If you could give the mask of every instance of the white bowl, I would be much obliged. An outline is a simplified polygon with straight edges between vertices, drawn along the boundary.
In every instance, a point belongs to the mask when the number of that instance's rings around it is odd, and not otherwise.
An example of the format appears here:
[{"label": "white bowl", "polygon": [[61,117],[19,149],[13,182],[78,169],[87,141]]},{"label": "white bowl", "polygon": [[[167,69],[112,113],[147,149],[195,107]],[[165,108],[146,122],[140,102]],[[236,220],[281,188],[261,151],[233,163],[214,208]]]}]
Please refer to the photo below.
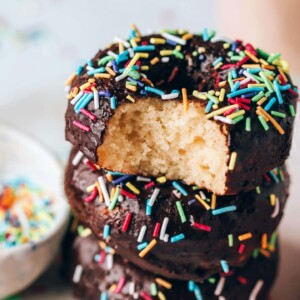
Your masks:
[{"label": "white bowl", "polygon": [[42,274],[52,261],[56,254],[66,230],[69,218],[69,207],[65,199],[63,192],[63,169],[51,153],[30,137],[16,130],[4,125],[0,125],[0,181],[12,179],[18,177],[24,177],[29,179],[51,194],[56,202],[57,207],[56,220],[45,237],[36,243],[35,250],[29,243],[6,249],[0,251],[0,299],[17,293],[29,286],[36,278]]}]

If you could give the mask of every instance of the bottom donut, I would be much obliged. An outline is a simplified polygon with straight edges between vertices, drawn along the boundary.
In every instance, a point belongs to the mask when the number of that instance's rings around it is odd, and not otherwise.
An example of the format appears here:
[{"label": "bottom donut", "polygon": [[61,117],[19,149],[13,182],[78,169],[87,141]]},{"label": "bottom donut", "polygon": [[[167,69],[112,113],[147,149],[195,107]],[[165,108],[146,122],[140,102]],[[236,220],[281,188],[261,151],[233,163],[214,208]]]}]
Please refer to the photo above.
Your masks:
[{"label": "bottom donut", "polygon": [[77,299],[90,300],[119,300],[123,299],[160,300],[210,300],[214,299],[221,300],[243,300],[247,299],[252,300],[264,300],[268,299],[268,295],[276,276],[279,257],[277,248],[276,251],[274,245],[269,245],[269,250],[257,250],[243,267],[237,268],[232,268],[227,274],[223,273],[217,274],[208,278],[201,283],[196,283],[192,281],[182,281],[166,279],[151,273],[146,272],[133,265],[125,259],[115,253],[113,249],[107,246],[103,242],[98,240],[94,235],[83,236],[76,236],[73,246],[71,261],[71,269],[74,288],[74,295]]}]

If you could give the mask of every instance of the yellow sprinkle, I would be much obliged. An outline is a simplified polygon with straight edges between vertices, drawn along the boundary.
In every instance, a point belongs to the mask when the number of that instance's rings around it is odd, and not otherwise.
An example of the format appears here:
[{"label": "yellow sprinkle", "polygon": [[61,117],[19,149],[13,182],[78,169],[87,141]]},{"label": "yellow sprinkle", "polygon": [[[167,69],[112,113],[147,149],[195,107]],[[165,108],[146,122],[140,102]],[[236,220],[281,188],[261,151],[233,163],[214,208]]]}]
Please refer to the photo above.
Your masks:
[{"label": "yellow sprinkle", "polygon": [[232,171],[233,170],[234,170],[236,162],[237,157],[237,153],[236,152],[232,152],[231,154],[228,170]]},{"label": "yellow sprinkle", "polygon": [[77,88],[76,86],[72,91],[72,96],[74,97],[78,94],[79,90],[78,86]]},{"label": "yellow sprinkle", "polygon": [[116,76],[116,73],[109,67],[107,67],[105,68],[108,73],[113,76]]},{"label": "yellow sprinkle", "polygon": [[215,110],[219,108],[218,104],[213,104],[212,108]]},{"label": "yellow sprinkle", "polygon": [[98,73],[94,74],[95,79],[96,78],[103,79],[107,79],[111,78],[111,75],[107,73]]},{"label": "yellow sprinkle", "polygon": [[172,288],[172,284],[165,280],[160,278],[155,278],[155,282],[159,285],[162,286],[167,289],[171,289]]},{"label": "yellow sprinkle", "polygon": [[130,85],[126,85],[126,87],[127,89],[132,91],[135,92],[137,91],[137,86]]},{"label": "yellow sprinkle", "polygon": [[132,67],[133,67],[140,57],[139,53],[136,53],[132,59],[131,59],[130,63],[129,63],[124,71],[124,73],[127,73],[131,68]]},{"label": "yellow sprinkle", "polygon": [[115,283],[111,285],[109,289],[109,292],[112,293],[114,292],[117,286]]},{"label": "yellow sprinkle", "polygon": [[113,198],[116,191],[116,187],[113,187],[110,194],[110,200],[111,202]]},{"label": "yellow sprinkle", "polygon": [[107,245],[106,244],[104,241],[98,241],[98,246],[99,244],[100,249],[102,249],[102,250],[106,248]]},{"label": "yellow sprinkle", "polygon": [[218,64],[214,66],[215,71],[216,70],[221,66],[224,64],[221,62],[218,63]]},{"label": "yellow sprinkle", "polygon": [[165,44],[166,42],[166,40],[162,38],[151,38],[150,41],[151,44]]},{"label": "yellow sprinkle", "polygon": [[96,80],[94,78],[90,78],[89,77],[88,82],[93,83],[95,83]]},{"label": "yellow sprinkle", "polygon": [[267,97],[262,97],[257,103],[258,105],[262,105],[267,99]]},{"label": "yellow sprinkle", "polygon": [[250,233],[246,233],[238,236],[239,241],[245,241],[243,240],[251,239],[252,238],[252,234],[249,232]]},{"label": "yellow sprinkle", "polygon": [[258,106],[258,110],[261,111],[262,114],[268,118],[273,125],[278,131],[282,136],[285,133],[281,126],[278,123],[273,117],[269,114],[260,106]]},{"label": "yellow sprinkle", "polygon": [[189,33],[184,34],[181,38],[184,40],[187,40],[192,38],[193,36],[193,34]]},{"label": "yellow sprinkle", "polygon": [[261,57],[259,60],[262,65],[262,68],[265,68],[263,67],[269,65],[269,63],[263,59]]},{"label": "yellow sprinkle", "polygon": [[86,188],[86,190],[88,193],[92,192],[95,186],[95,184],[93,184],[89,186]]},{"label": "yellow sprinkle", "polygon": [[224,49],[228,49],[230,46],[230,44],[228,43],[224,43],[223,46]]},{"label": "yellow sprinkle", "polygon": [[141,65],[141,70],[144,71],[145,71],[149,70],[149,66],[147,65],[143,65],[142,67]]},{"label": "yellow sprinkle", "polygon": [[261,241],[261,248],[263,249],[267,249],[268,245],[268,240],[267,235],[265,232],[262,236]]},{"label": "yellow sprinkle", "polygon": [[225,94],[225,90],[223,87],[220,92],[219,99],[220,102],[223,102]]},{"label": "yellow sprinkle", "polygon": [[269,258],[270,257],[270,253],[267,251],[263,249],[260,249],[260,253],[266,257]]},{"label": "yellow sprinkle", "polygon": [[251,87],[266,87],[266,85],[262,83],[258,83],[260,84],[248,84],[249,89]]},{"label": "yellow sprinkle", "polygon": [[84,90],[90,86],[92,84],[88,82],[86,82],[86,83],[80,86],[80,90]]},{"label": "yellow sprinkle", "polygon": [[203,200],[200,196],[201,195],[196,194],[195,196],[198,201],[203,205],[206,210],[210,210],[211,209],[210,206],[206,203],[207,202]]},{"label": "yellow sprinkle", "polygon": [[168,56],[173,55],[173,51],[171,50],[161,50],[160,53],[161,56]]},{"label": "yellow sprinkle", "polygon": [[127,94],[126,99],[134,103],[135,101],[135,100],[132,96],[128,95]]},{"label": "yellow sprinkle", "polygon": [[138,195],[140,194],[140,192],[132,183],[128,182],[127,181],[126,185],[132,192]]},{"label": "yellow sprinkle", "polygon": [[85,228],[81,233],[81,237],[87,237],[91,235],[92,233],[91,229],[89,228]]},{"label": "yellow sprinkle", "polygon": [[70,92],[67,96],[67,99],[70,100],[74,98],[72,94]]},{"label": "yellow sprinkle", "polygon": [[113,181],[113,177],[112,174],[108,174],[110,173],[106,174],[106,177],[109,182],[112,182]]},{"label": "yellow sprinkle", "polygon": [[283,70],[281,69],[283,68],[278,67],[278,69],[280,73],[285,80],[285,81],[289,81],[288,80]]},{"label": "yellow sprinkle", "polygon": [[256,63],[259,63],[259,59],[250,52],[247,50],[244,51],[244,52],[250,59]]},{"label": "yellow sprinkle", "polygon": [[212,194],[212,198],[211,209],[215,209],[216,208],[216,204],[217,196],[214,194]]},{"label": "yellow sprinkle", "polygon": [[139,58],[148,58],[149,57],[149,53],[145,53],[141,52],[139,54]]},{"label": "yellow sprinkle", "polygon": [[119,54],[123,53],[124,51],[124,44],[120,42],[118,45],[119,45]]},{"label": "yellow sprinkle", "polygon": [[205,53],[206,51],[207,50],[203,47],[199,47],[198,50],[199,53],[202,54],[200,53]]},{"label": "yellow sprinkle", "polygon": [[260,68],[260,64],[244,64],[243,63],[242,68],[249,68],[247,69],[256,68]]},{"label": "yellow sprinkle", "polygon": [[137,43],[135,39],[133,37],[130,41],[130,43],[133,48],[137,46]]},{"label": "yellow sprinkle", "polygon": [[143,258],[144,257],[150,252],[157,243],[156,239],[153,239],[147,246],[147,247],[142,250],[139,254],[139,257]]},{"label": "yellow sprinkle", "polygon": [[184,112],[187,112],[189,105],[187,94],[187,92],[186,88],[182,88],[182,94],[183,100]]},{"label": "yellow sprinkle", "polygon": [[102,204],[104,202],[104,198],[102,192],[99,182],[100,181],[96,181],[95,184],[95,185],[97,188],[99,196],[99,200]]},{"label": "yellow sprinkle", "polygon": [[164,176],[156,178],[156,181],[160,183],[165,183],[167,179],[165,178],[167,177]]},{"label": "yellow sprinkle", "polygon": [[226,86],[227,82],[228,81],[221,81],[218,85],[219,87],[223,87]]},{"label": "yellow sprinkle", "polygon": [[205,100],[207,100],[207,97],[205,93],[197,92],[199,91],[195,90],[193,92],[193,96],[200,99]]},{"label": "yellow sprinkle", "polygon": [[71,85],[72,81],[75,79],[76,75],[76,74],[74,71],[67,80],[66,79],[65,86]]},{"label": "yellow sprinkle", "polygon": [[270,197],[270,202],[272,206],[275,206],[276,202],[276,196],[273,194],[271,194]]},{"label": "yellow sprinkle", "polygon": [[240,110],[240,111],[233,113],[227,116],[227,118],[232,119],[236,118],[237,117],[245,114],[245,110]]},{"label": "yellow sprinkle", "polygon": [[177,45],[175,48],[175,50],[180,52],[182,48],[182,46],[181,45]]},{"label": "yellow sprinkle", "polygon": [[215,94],[215,91],[214,90],[210,90],[209,92],[208,90],[208,94],[213,95]]},{"label": "yellow sprinkle", "polygon": [[159,300],[167,300],[167,299],[164,294],[160,291],[159,290],[158,295]]},{"label": "yellow sprinkle", "polygon": [[151,65],[154,65],[159,62],[159,58],[158,57],[154,57],[154,58],[150,60]]},{"label": "yellow sprinkle", "polygon": [[131,24],[131,28],[135,31],[138,37],[141,37],[141,32],[140,31],[135,24]]},{"label": "yellow sprinkle", "polygon": [[207,118],[209,119],[215,116],[222,114],[228,110],[233,108],[237,108],[239,106],[236,104],[232,105],[230,105],[223,108],[217,109],[219,110],[213,111],[213,112],[206,115]]}]

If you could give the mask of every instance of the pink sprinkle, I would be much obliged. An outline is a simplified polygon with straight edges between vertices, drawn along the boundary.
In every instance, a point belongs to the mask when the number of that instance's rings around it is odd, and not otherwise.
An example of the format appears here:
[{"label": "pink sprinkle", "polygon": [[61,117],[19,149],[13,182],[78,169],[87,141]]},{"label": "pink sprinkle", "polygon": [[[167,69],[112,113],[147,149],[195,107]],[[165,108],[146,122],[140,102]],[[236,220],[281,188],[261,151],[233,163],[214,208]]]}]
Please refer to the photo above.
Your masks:
[{"label": "pink sprinkle", "polygon": [[194,227],[198,229],[210,232],[211,231],[211,227],[206,225],[195,222],[193,223],[193,227]]},{"label": "pink sprinkle", "polygon": [[228,102],[232,104],[238,104],[240,108],[242,108],[249,111],[250,110],[250,106],[248,106],[235,100],[231,98],[227,100],[229,101]]},{"label": "pink sprinkle", "polygon": [[143,291],[143,293],[142,291],[140,295],[143,299],[148,300],[153,300],[153,298],[147,294],[147,293]]},{"label": "pink sprinkle", "polygon": [[235,68],[237,66],[234,64],[226,64],[222,66],[221,65],[221,70],[223,70],[231,68]]},{"label": "pink sprinkle", "polygon": [[245,248],[245,244],[240,244],[238,249],[238,253],[241,254],[243,253]]},{"label": "pink sprinkle", "polygon": [[256,50],[253,46],[252,44],[247,43],[245,47],[245,49],[249,51],[249,52],[255,56],[257,55],[257,51]]},{"label": "pink sprinkle", "polygon": [[146,190],[147,189],[148,189],[154,186],[156,184],[152,181],[148,183],[144,186]]},{"label": "pink sprinkle", "polygon": [[98,194],[98,190],[97,187],[94,187],[94,188],[91,194],[90,195],[86,197],[84,201],[88,203],[94,201]]},{"label": "pink sprinkle", "polygon": [[86,132],[89,132],[90,130],[90,128],[89,127],[84,125],[78,121],[74,120],[73,123],[73,125]]},{"label": "pink sprinkle", "polygon": [[126,282],[126,278],[124,277],[122,277],[119,281],[117,286],[115,290],[115,294],[116,292],[117,294],[121,292]]},{"label": "pink sprinkle", "polygon": [[88,160],[87,159],[85,163],[91,170],[96,171],[97,170],[96,166]]},{"label": "pink sprinkle", "polygon": [[223,113],[224,116],[230,115],[232,113],[236,111],[236,108],[234,107],[228,110]]},{"label": "pink sprinkle", "polygon": [[99,265],[100,264],[104,263],[106,256],[106,252],[103,250],[102,249],[99,261]]},{"label": "pink sprinkle", "polygon": [[80,112],[92,120],[92,121],[96,121],[96,116],[87,110],[83,108],[82,109],[81,107]]},{"label": "pink sprinkle", "polygon": [[133,194],[123,189],[121,189],[120,193],[125,196],[131,199],[136,199],[136,195]]},{"label": "pink sprinkle", "polygon": [[125,232],[123,233],[127,232],[132,216],[131,212],[130,214],[129,212],[126,216],[125,220],[122,226],[122,232]]},{"label": "pink sprinkle", "polygon": [[160,230],[161,224],[158,222],[157,222],[154,229],[153,233],[153,237],[156,237],[154,238],[158,237]]}]

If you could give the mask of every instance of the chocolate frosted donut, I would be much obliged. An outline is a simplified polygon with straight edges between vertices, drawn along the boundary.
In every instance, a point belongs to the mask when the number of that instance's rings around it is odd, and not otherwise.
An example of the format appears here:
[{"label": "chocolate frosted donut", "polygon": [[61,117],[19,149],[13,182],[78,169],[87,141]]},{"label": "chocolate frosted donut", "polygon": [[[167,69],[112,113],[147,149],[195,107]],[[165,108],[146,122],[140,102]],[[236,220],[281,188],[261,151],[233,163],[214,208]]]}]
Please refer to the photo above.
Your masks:
[{"label": "chocolate frosted donut", "polygon": [[255,258],[251,257],[244,267],[239,268],[235,268],[228,274],[223,273],[214,275],[198,284],[192,281],[179,281],[171,280],[143,271],[130,263],[125,259],[117,255],[113,255],[100,248],[95,237],[91,236],[85,238],[81,237],[77,237],[73,245],[72,257],[73,267],[74,296],[84,300],[108,300],[127,299],[154,300],[158,299],[177,300],[209,300],[218,299],[243,300],[247,299],[266,300],[276,275],[278,262],[278,252],[266,252],[267,257],[260,254]]},{"label": "chocolate frosted donut", "polygon": [[139,174],[145,176],[165,176],[170,180],[183,180],[188,184],[196,184],[219,195],[232,194],[252,189],[259,185],[263,174],[283,163],[289,154],[298,92],[288,74],[286,62],[281,59],[279,54],[268,54],[261,50],[241,41],[222,41],[214,37],[214,33],[191,34],[185,31],[164,31],[160,34],[141,36],[138,30],[134,28],[128,40],[116,39],[114,43],[99,52],[84,66],[80,66],[67,82],[68,96],[69,101],[66,113],[66,139],[83,152],[86,157],[103,168],[128,174]]},{"label": "chocolate frosted donut", "polygon": [[78,163],[76,150],[72,150],[65,178],[65,191],[73,210],[80,220],[117,251],[121,255],[142,269],[173,279],[192,280],[199,282],[211,274],[236,266],[242,266],[255,249],[260,247],[265,249],[281,219],[288,194],[289,178],[284,168],[277,168],[264,175],[263,184],[255,190],[238,194],[234,196],[216,196],[195,186],[189,186],[179,181],[165,181],[165,178],[148,178],[136,176],[113,174],[102,169],[98,170],[88,161],[82,160]]}]

